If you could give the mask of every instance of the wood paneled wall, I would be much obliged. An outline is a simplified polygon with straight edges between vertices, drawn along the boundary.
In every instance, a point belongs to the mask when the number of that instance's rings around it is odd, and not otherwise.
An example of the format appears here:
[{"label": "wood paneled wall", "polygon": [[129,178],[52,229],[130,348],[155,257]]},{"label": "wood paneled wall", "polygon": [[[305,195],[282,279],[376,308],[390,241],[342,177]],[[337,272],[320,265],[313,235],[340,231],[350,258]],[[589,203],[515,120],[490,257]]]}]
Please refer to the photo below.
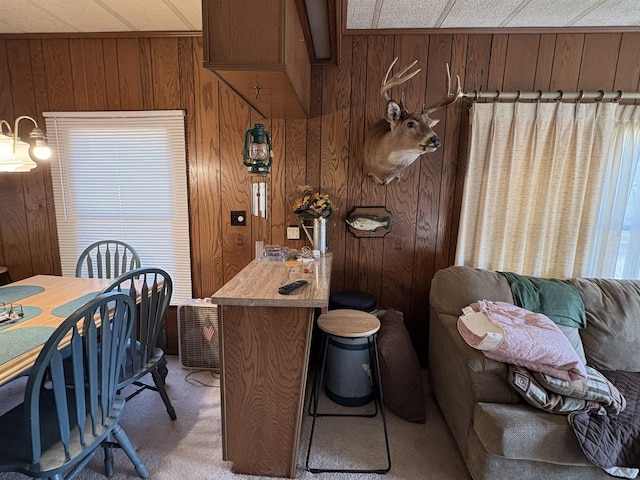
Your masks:
[{"label": "wood paneled wall", "polygon": [[[339,66],[315,66],[312,73],[312,115],[306,120],[274,120],[262,118],[202,66],[202,42],[200,37],[112,38],[0,38],[0,119],[12,120],[18,115],[29,114],[42,122],[42,111],[169,109],[186,110],[193,287],[194,298],[210,295],[252,260],[255,240],[298,248],[302,241],[286,241],[286,226],[297,222],[290,210],[297,184],[309,183],[330,194],[340,210],[331,217],[329,248],[334,257],[332,290],[359,289],[376,295],[379,307],[401,309],[422,361],[426,358],[429,285],[434,272],[451,264],[456,242],[458,213],[465,168],[466,102],[459,102],[435,115],[442,120],[436,128],[444,147],[414,163],[401,180],[384,187],[372,183],[362,171],[362,144],[370,125],[382,117],[385,106],[378,89],[387,67],[396,55],[400,66],[418,58],[423,72],[402,87],[407,108],[415,110],[440,99],[445,93],[445,63],[462,79],[464,90],[618,90],[637,91],[640,74],[640,33],[584,34],[392,35],[347,36],[343,39]],[[41,161],[38,168],[28,173],[0,173],[0,263],[9,266],[13,280],[36,274],[60,274],[60,265],[49,166]],[[230,227],[230,210],[250,210],[249,182],[240,158],[245,131],[255,122],[263,122],[272,135],[275,156],[271,178],[271,199],[268,220],[251,218],[247,227]],[[393,213],[393,228],[385,238],[357,239],[345,229],[344,217],[354,206],[383,206]],[[30,127],[25,121],[19,133],[25,138]]]}]

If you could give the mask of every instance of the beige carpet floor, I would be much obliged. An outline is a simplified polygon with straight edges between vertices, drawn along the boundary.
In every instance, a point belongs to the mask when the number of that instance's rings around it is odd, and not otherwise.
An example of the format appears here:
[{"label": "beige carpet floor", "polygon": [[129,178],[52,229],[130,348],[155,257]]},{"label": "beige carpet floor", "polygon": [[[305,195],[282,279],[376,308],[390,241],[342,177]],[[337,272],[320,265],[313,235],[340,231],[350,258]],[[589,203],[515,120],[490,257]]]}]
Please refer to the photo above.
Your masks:
[{"label": "beige carpet floor", "polygon": [[[176,410],[177,420],[171,421],[158,394],[148,390],[129,401],[121,423],[151,473],[150,478],[160,480],[192,479],[197,480],[255,480],[261,478],[233,473],[231,463],[222,461],[219,381],[211,372],[186,370],[181,367],[177,357],[169,356],[168,393]],[[426,424],[415,424],[403,420],[387,410],[387,422],[391,448],[392,468],[387,474],[313,474],[305,470],[306,455],[311,421],[309,416],[305,415],[301,438],[296,478],[321,480],[330,478],[349,480],[373,479],[406,480],[468,480],[470,476],[430,392],[425,377],[426,395],[425,402]],[[317,421],[311,460],[311,466],[322,465],[341,468],[384,467],[386,459],[381,421],[379,416],[373,419],[324,417]],[[0,388],[0,413],[21,400],[22,390],[19,381]],[[115,449],[115,480],[139,478],[124,452]],[[101,451],[77,478],[91,480],[105,478]],[[1,480],[15,480],[26,478],[21,474],[0,474]],[[330,408],[331,402],[324,398],[322,406]]]}]

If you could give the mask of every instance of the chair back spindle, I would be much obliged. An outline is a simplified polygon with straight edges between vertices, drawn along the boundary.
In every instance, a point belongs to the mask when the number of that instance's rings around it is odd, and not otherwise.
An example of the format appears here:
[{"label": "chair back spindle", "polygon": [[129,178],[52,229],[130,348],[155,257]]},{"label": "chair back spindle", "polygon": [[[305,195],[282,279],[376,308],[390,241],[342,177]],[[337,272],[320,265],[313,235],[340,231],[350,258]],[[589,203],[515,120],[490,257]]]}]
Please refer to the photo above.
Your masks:
[{"label": "chair back spindle", "polygon": [[76,266],[76,277],[102,278],[111,279],[115,278],[133,269],[140,267],[141,263],[139,255],[133,247],[122,241],[116,240],[102,240],[89,245],[79,256]]}]

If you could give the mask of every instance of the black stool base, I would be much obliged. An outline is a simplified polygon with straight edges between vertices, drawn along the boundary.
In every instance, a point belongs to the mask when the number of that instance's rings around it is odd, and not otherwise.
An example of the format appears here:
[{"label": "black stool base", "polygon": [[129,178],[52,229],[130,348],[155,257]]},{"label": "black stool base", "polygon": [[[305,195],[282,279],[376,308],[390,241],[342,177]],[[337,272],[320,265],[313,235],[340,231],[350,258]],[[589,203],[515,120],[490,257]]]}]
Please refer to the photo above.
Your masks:
[{"label": "black stool base", "polygon": [[314,474],[319,473],[363,473],[382,474],[386,474],[390,470],[390,466],[389,468],[376,470],[351,470],[329,469],[318,469],[312,468],[308,469],[309,472]]},{"label": "black stool base", "polygon": [[359,407],[367,405],[371,402],[374,398],[373,394],[368,395],[361,397],[345,397],[337,394],[332,391],[328,388],[325,388],[325,392],[328,398],[334,402],[340,405],[348,407]]},{"label": "black stool base", "polygon": [[[375,334],[370,337],[368,341],[373,344],[373,349],[369,348],[370,355],[372,356],[371,363],[375,366],[374,381],[374,391],[373,395],[375,408],[375,414],[364,414],[318,413],[318,406],[320,391],[323,381],[328,345],[328,335],[323,334],[321,353],[320,374],[318,379],[317,370],[314,375],[314,379],[309,407],[309,413],[313,416],[306,461],[306,469],[313,474],[318,473],[362,473],[385,474],[391,469],[391,461],[389,444],[383,400],[382,388],[381,384],[376,336]],[[312,444],[315,427],[315,423],[318,417],[325,417],[329,416],[342,417],[367,417],[371,418],[377,416],[378,406],[381,414],[385,439],[387,459],[387,467],[383,469],[334,469],[316,468],[310,467],[309,463]]]}]

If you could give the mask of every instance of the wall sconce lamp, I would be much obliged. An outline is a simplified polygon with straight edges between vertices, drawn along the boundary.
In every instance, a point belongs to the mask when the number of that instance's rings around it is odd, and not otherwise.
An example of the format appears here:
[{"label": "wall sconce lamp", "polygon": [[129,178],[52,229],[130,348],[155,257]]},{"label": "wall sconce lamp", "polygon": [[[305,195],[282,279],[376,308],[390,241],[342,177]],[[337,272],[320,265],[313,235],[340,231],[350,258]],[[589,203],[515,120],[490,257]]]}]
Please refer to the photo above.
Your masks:
[{"label": "wall sconce lamp", "polygon": [[245,133],[245,137],[243,153],[243,162],[250,176],[252,197],[252,215],[267,218],[267,194],[268,190],[269,170],[272,164],[273,156],[270,133],[264,129],[264,124],[254,124],[252,128]]},{"label": "wall sconce lamp", "polygon": [[[21,116],[15,119],[13,133],[9,123],[4,120],[0,120],[0,172],[15,172],[30,171],[38,165],[32,160],[32,156],[43,161],[51,157],[51,150],[47,144],[46,136],[34,119],[28,116]],[[33,141],[32,145],[21,140],[18,136],[18,124],[22,119],[27,119],[34,123],[35,128],[30,132],[29,136]],[[5,124],[7,128],[7,134],[3,133]]]}]

